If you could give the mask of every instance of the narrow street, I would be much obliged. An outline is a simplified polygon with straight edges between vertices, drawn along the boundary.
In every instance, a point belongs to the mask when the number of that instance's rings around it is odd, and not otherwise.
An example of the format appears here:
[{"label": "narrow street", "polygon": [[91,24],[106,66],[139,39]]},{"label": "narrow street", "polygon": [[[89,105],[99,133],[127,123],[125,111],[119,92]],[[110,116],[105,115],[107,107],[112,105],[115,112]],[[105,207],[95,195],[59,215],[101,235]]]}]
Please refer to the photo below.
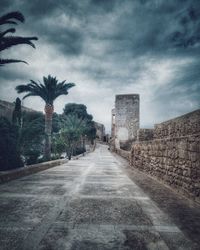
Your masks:
[{"label": "narrow street", "polygon": [[[76,250],[109,250],[156,249],[160,250],[171,249],[187,250],[192,249],[199,249],[197,243],[181,229],[185,226],[180,224],[168,213],[166,209],[161,206],[168,201],[167,192],[164,200],[157,203],[151,194],[145,191],[145,184],[142,190],[141,174],[131,176],[125,168],[122,161],[109,152],[106,145],[98,145],[95,151],[77,160],[73,160],[63,165],[46,170],[42,172],[0,185],[0,250],[22,249],[31,250],[49,250],[53,249],[58,250],[67,249]],[[191,208],[191,211],[195,211],[196,221],[197,225],[190,224],[191,229],[194,227],[200,227],[200,212],[197,207]],[[155,190],[159,191],[159,186],[155,182]],[[183,218],[188,215],[187,210]],[[181,210],[181,206],[176,208]],[[190,207],[189,200],[188,207]]]}]

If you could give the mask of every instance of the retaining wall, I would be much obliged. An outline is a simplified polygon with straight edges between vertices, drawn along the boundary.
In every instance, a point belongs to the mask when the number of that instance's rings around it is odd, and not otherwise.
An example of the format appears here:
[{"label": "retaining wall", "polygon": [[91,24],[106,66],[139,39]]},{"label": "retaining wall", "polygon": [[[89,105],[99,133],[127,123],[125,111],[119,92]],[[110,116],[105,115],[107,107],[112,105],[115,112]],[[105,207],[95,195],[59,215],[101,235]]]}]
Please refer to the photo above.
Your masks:
[{"label": "retaining wall", "polygon": [[132,145],[130,160],[130,164],[132,168],[136,168],[154,177],[175,189],[200,202],[200,110],[198,110],[193,112],[160,124],[155,125],[154,133],[154,139],[147,141],[138,141]]},{"label": "retaining wall", "polygon": [[130,151],[126,151],[122,149],[115,149],[115,152],[121,156],[122,157],[128,160],[129,161],[130,161],[130,157],[131,155]]},{"label": "retaining wall", "polygon": [[62,160],[57,160],[45,162],[37,164],[26,166],[22,168],[20,168],[13,170],[8,171],[0,172],[0,184],[15,179],[28,175],[36,173],[53,167],[64,164],[65,163],[69,161],[65,159],[60,159]]}]

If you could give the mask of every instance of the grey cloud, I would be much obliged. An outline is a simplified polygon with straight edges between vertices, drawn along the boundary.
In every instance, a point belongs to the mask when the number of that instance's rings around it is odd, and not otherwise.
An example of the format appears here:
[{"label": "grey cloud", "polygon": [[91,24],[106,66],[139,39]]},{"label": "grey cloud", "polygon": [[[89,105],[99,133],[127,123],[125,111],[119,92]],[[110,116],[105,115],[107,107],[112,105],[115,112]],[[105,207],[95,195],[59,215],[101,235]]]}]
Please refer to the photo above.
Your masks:
[{"label": "grey cloud", "polygon": [[[44,32],[42,36],[47,40],[45,41],[47,41],[60,49],[61,52],[67,55],[77,55],[81,54],[82,50],[83,40],[83,36],[81,32],[76,30],[70,29],[66,27],[67,28],[61,28],[57,27],[56,29],[52,29],[48,30],[47,27],[43,29]],[[46,33],[45,31],[46,29]]]},{"label": "grey cloud", "polygon": [[[139,0],[135,1],[129,0],[55,0],[42,1],[36,0],[32,1],[20,0],[1,0],[2,12],[13,10],[19,10],[26,16],[26,23],[17,27],[18,33],[22,32],[38,36],[39,40],[36,45],[38,49],[42,46],[55,50],[56,57],[52,58],[58,66],[61,60],[66,66],[67,74],[71,75],[79,82],[86,81],[91,82],[91,88],[95,88],[92,83],[98,84],[99,88],[91,90],[97,95],[100,88],[106,88],[113,91],[113,96],[118,90],[122,93],[123,89],[131,91],[138,90],[151,93],[144,98],[150,98],[146,102],[151,104],[156,114],[155,119],[168,117],[170,113],[175,115],[179,112],[184,112],[199,106],[200,76],[199,72],[200,56],[200,4],[199,0]],[[41,79],[41,71],[37,74],[38,67],[31,57],[26,59],[34,66],[34,71],[29,71],[21,66],[21,71],[14,67],[1,69],[1,85],[14,81],[25,82],[29,79]],[[159,82],[156,88],[150,87],[154,78],[152,74],[156,65],[164,61],[171,61],[169,73],[176,71],[171,80],[163,84]],[[173,60],[187,60],[185,65],[175,65]],[[95,95],[91,102],[93,106],[98,99]],[[40,64],[44,63],[41,49],[41,57]],[[155,68],[155,75],[160,73]],[[49,67],[46,63],[44,69]],[[193,61],[187,61],[192,57]],[[105,94],[105,98],[111,98]],[[84,100],[90,99],[84,96]],[[108,121],[111,115],[108,114]],[[60,72],[58,68],[58,78]]]},{"label": "grey cloud", "polygon": [[100,11],[98,10],[105,12],[109,12],[113,11],[114,8],[117,1],[115,0],[108,0],[110,1],[104,0],[91,0],[90,2],[91,8],[90,6],[91,10],[91,11],[95,12],[96,11]]},{"label": "grey cloud", "polygon": [[[114,24],[114,29],[109,31],[111,33],[98,33],[96,34],[99,39],[110,39],[112,42],[110,49],[117,52],[127,50],[135,56],[146,53],[159,51],[161,53],[165,53],[173,47],[179,47],[191,45],[195,45],[199,38],[198,32],[200,28],[198,16],[198,10],[200,3],[195,0],[192,5],[189,1],[185,1],[185,5],[183,5],[183,1],[143,1],[139,2],[133,1],[120,1],[116,7],[118,15]],[[184,19],[186,19],[186,23],[182,23]],[[128,7],[124,8],[126,2]],[[106,25],[104,22],[100,25]]]},{"label": "grey cloud", "polygon": [[19,27],[18,30],[23,29],[26,31],[31,32],[37,35],[41,41],[43,39],[57,47],[61,52],[70,55],[76,55],[81,53],[82,44],[83,40],[83,27],[80,27],[80,29],[69,27],[71,26],[63,26],[62,21],[57,18],[62,15],[70,16],[72,12],[75,19],[76,17],[81,18],[79,15],[79,11],[76,9],[79,8],[78,2],[71,0],[64,1],[62,0],[53,1],[55,0],[41,1],[40,0],[28,1],[24,0],[20,1],[17,0],[9,4],[8,5],[6,1],[3,5],[6,7],[4,9],[8,8],[8,11],[17,10],[21,11],[24,15],[26,19],[25,25]]},{"label": "grey cloud", "polygon": [[167,85],[162,86],[155,91],[152,101],[154,103],[154,107],[157,113],[161,115],[161,120],[165,118],[162,117],[172,118],[173,116],[180,115],[200,107],[200,83],[199,60],[194,58],[194,60],[181,66],[175,71],[175,75]]}]

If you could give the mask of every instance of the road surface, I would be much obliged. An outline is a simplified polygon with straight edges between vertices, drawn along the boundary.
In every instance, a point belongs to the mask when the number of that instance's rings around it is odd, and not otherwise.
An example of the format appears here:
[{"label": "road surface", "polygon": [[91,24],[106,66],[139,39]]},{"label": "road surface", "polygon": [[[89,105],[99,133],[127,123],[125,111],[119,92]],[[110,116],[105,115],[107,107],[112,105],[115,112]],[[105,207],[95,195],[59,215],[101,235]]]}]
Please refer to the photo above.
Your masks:
[{"label": "road surface", "polygon": [[120,160],[109,152],[106,146],[98,145],[95,151],[77,160],[73,160],[63,165],[52,168],[39,173],[28,176],[0,185],[0,250],[24,249],[29,250],[60,250],[64,249],[79,250],[108,250],[157,249],[161,250],[170,249],[200,249],[196,243],[181,230],[181,226],[176,224],[173,218],[160,207],[148,194],[149,193],[142,190],[134,179],[137,176],[130,177]]}]

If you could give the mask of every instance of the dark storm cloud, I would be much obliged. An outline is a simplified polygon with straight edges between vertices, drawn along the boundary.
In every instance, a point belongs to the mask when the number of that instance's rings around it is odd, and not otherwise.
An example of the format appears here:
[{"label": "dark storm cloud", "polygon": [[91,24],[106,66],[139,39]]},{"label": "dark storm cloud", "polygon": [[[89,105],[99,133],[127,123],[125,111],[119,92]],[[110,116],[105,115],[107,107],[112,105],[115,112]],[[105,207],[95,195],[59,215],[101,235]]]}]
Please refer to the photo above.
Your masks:
[{"label": "dark storm cloud", "polygon": [[[189,1],[185,1],[185,5],[183,5],[183,1],[161,1],[135,2],[127,1],[128,8],[121,14],[120,18],[116,21],[115,32],[105,35],[105,37],[100,37],[105,34],[99,34],[99,38],[111,39],[115,44],[111,50],[120,51],[129,50],[134,56],[143,55],[146,53],[160,53],[165,54],[173,48],[178,47],[193,47],[199,43],[199,28],[200,30],[199,16],[200,2],[194,1],[192,5]],[[120,2],[117,8],[123,8],[125,2]]]},{"label": "dark storm cloud", "polygon": [[[143,1],[134,1],[126,0],[122,1],[116,0],[85,0],[81,1],[71,0],[50,0],[46,1],[34,0],[35,1],[16,0],[8,5],[8,1],[3,1],[2,6],[18,9],[24,13],[28,20],[27,27],[37,32],[39,37],[44,38],[59,48],[64,53],[72,55],[76,55],[82,53],[82,46],[84,42],[84,38],[91,37],[95,37],[102,41],[106,40],[110,42],[107,49],[110,54],[127,52],[134,56],[139,56],[147,53],[165,53],[173,47],[189,47],[197,45],[200,39],[199,34],[200,34],[199,13],[200,5],[199,1],[173,0],[165,1],[161,0]],[[69,23],[62,25],[63,20],[58,18],[61,14],[69,18]],[[70,21],[75,21],[79,22],[79,27],[70,27]],[[109,26],[109,22],[113,23],[111,18],[115,18],[114,24]]]},{"label": "dark storm cloud", "polygon": [[95,11],[94,12],[98,10],[98,11],[102,11],[109,12],[113,11],[114,8],[117,1],[115,0],[91,0],[90,3],[91,7],[90,5],[91,11]]},{"label": "dark storm cloud", "polygon": [[[33,56],[27,58],[34,66],[34,70],[29,72],[26,68],[19,71],[19,68],[9,67],[1,70],[0,83],[19,80],[19,82],[33,78],[40,79],[42,73],[35,75],[38,69],[50,67],[43,58],[47,54],[47,60],[55,61],[55,65],[63,64],[63,59],[70,74],[78,75],[80,83],[83,77],[87,81],[112,90],[121,92],[129,86],[128,92],[137,89],[151,94],[148,101],[154,103],[153,107],[158,118],[160,113],[165,114],[175,105],[180,112],[187,111],[191,102],[191,109],[199,105],[200,76],[199,72],[200,58],[200,0],[87,0],[36,0],[32,1],[22,0],[1,0],[1,10],[2,14],[8,11],[15,10],[21,11],[26,16],[26,24],[17,26],[18,34],[29,34],[38,36],[39,40],[36,44],[36,51],[41,50],[40,60],[35,62],[32,60]],[[55,51],[52,58],[51,49]],[[182,100],[187,100],[186,106]],[[167,77],[160,77],[163,73]],[[169,72],[165,73],[166,67]],[[101,90],[97,89],[96,93]]]},{"label": "dark storm cloud", "polygon": [[[185,113],[200,107],[200,85],[199,80],[200,82],[199,59],[197,58],[193,58],[192,62],[184,64],[176,69],[174,76],[168,84],[161,87],[155,91],[154,97],[152,101],[154,104],[157,111],[161,116],[161,121],[165,117],[171,118],[179,114]],[[162,103],[162,105],[159,104]]]},{"label": "dark storm cloud", "polygon": [[[30,72],[22,72],[24,71],[20,72],[18,67],[13,69],[12,67],[1,67],[0,72],[0,83],[4,82],[4,81],[12,83],[14,81],[18,80],[24,82],[22,81],[26,82],[30,77]],[[0,86],[1,88],[1,83]],[[27,65],[26,67],[28,67]]]},{"label": "dark storm cloud", "polygon": [[[25,25],[23,25],[24,31],[32,32],[38,36],[42,42],[47,41],[57,47],[63,53],[71,55],[76,55],[81,53],[82,44],[83,40],[83,27],[70,27],[70,21],[75,18],[81,19],[81,14],[79,11],[79,4],[72,0],[62,1],[64,0],[52,0],[44,1],[36,0],[32,1],[20,0],[13,1],[3,2],[4,10],[10,11],[17,10],[21,11],[24,15],[26,19]],[[69,18],[69,23],[65,25],[61,16]],[[22,29],[21,25],[18,29]]]},{"label": "dark storm cloud", "polygon": [[[53,14],[58,7],[59,9],[60,3],[61,5],[63,1],[58,0],[56,1],[52,0],[44,1],[39,0],[35,0],[33,1],[29,1],[27,4],[27,1],[23,1],[24,11],[30,14],[34,17],[34,18],[36,22],[38,18],[44,18],[45,16],[49,16]],[[40,19],[39,21],[41,21]]]}]

